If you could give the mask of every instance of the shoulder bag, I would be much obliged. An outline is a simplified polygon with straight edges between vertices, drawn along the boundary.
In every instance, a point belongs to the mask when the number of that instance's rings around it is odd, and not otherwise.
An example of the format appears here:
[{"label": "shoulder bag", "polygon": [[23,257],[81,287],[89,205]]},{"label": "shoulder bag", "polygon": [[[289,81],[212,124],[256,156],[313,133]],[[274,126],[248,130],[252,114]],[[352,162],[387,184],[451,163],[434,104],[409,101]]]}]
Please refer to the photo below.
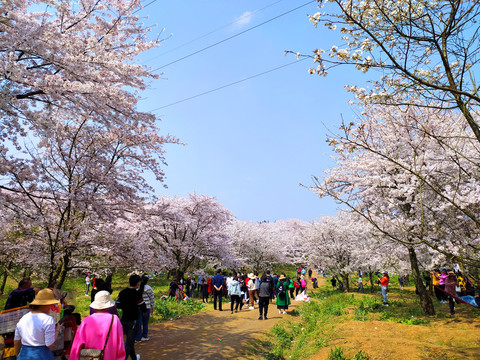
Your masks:
[{"label": "shoulder bag", "polygon": [[104,358],[104,353],[109,337],[113,323],[114,317],[112,313],[112,318],[104,346],[102,350],[98,349],[91,349],[85,348],[81,349],[80,353],[79,360],[103,360]]}]

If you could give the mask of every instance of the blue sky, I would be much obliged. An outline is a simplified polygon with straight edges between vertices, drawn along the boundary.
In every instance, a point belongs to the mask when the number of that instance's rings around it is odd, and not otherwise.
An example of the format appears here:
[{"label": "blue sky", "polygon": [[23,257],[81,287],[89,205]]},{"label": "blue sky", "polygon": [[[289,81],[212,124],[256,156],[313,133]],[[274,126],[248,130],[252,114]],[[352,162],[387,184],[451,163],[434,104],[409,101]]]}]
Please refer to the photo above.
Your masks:
[{"label": "blue sky", "polygon": [[[159,195],[166,194],[184,196],[192,192],[214,196],[241,220],[273,220],[295,218],[308,221],[336,212],[337,205],[331,199],[321,199],[298,184],[312,184],[311,175],[321,175],[325,169],[334,165],[330,148],[326,145],[327,128],[336,130],[342,118],[350,120],[353,113],[347,102],[351,97],[344,89],[344,84],[359,84],[363,77],[352,68],[338,68],[326,78],[308,74],[308,68],[313,64],[309,59],[290,66],[218,91],[156,111],[162,119],[160,126],[162,134],[167,132],[180,138],[187,146],[167,146],[166,190],[159,184],[156,188]],[[317,11],[315,2],[216,46],[160,69],[164,73],[161,79],[155,80],[139,105],[142,110],[152,110],[294,61],[296,56],[283,54],[286,49],[310,55],[315,48],[328,48],[335,43],[332,32],[324,28],[315,29],[306,16]],[[295,0],[219,1],[212,0],[194,1],[166,1],[159,0],[146,7],[138,15],[147,17],[145,24],[155,25],[152,36],[164,29],[162,46],[143,55],[141,62],[155,69],[277,16],[307,2]],[[222,29],[186,45],[182,45],[221,27]],[[223,27],[239,19],[236,23]]]}]

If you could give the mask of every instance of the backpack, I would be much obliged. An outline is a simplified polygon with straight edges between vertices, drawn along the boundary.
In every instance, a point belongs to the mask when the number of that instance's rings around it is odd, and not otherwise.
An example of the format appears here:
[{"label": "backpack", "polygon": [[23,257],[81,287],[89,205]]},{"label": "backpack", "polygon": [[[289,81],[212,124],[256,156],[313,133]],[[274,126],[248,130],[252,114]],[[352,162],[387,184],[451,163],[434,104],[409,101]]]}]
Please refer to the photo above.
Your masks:
[{"label": "backpack", "polygon": [[279,296],[285,296],[286,292],[285,283],[283,282],[281,283],[280,283],[278,288],[277,291]]}]

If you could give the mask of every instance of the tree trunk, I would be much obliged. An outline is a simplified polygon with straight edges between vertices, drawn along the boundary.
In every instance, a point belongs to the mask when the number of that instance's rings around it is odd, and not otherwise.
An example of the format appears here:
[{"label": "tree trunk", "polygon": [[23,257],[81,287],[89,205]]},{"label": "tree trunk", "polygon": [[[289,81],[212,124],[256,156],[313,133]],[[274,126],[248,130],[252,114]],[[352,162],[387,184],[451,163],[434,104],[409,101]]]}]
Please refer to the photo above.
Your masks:
[{"label": "tree trunk", "polygon": [[0,289],[0,295],[3,295],[4,294],[4,290],[6,285],[6,282],[8,277],[8,273],[5,271],[4,270],[2,277],[2,281]]},{"label": "tree trunk", "polygon": [[57,288],[60,289],[61,289],[66,278],[68,271],[69,257],[67,256],[65,256],[63,261],[62,264],[62,268],[59,275],[59,280],[57,284]]},{"label": "tree trunk", "polygon": [[373,277],[373,273],[371,270],[369,273],[369,278],[371,286],[370,291],[372,294],[374,291],[374,286]]},{"label": "tree trunk", "polygon": [[53,288],[55,287],[60,288],[57,283],[59,278],[63,271],[64,263],[64,262],[63,258],[59,258],[58,264],[56,264],[55,270],[50,273],[49,277],[48,286],[49,288]]},{"label": "tree trunk", "polygon": [[349,292],[350,291],[349,274],[345,275],[343,275],[341,276],[343,280],[344,284],[344,290],[345,292]]},{"label": "tree trunk", "polygon": [[421,274],[419,269],[418,262],[415,250],[413,247],[408,248],[410,261],[416,288],[420,301],[421,306],[426,316],[427,315],[435,315],[435,311],[432,299],[429,294],[422,281]]},{"label": "tree trunk", "polygon": [[177,269],[175,272],[175,275],[177,279],[177,281],[181,281],[179,280],[182,279],[184,275],[184,273],[181,269]]}]

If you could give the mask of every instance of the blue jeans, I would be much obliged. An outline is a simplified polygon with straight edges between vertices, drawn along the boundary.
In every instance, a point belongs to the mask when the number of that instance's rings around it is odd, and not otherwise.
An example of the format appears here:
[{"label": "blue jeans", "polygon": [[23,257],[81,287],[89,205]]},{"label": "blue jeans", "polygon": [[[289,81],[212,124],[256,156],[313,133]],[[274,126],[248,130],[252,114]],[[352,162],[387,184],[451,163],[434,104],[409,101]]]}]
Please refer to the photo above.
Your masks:
[{"label": "blue jeans", "polygon": [[22,345],[19,355],[17,356],[17,360],[54,360],[54,357],[52,352],[45,346],[30,346]]},{"label": "blue jeans", "polygon": [[138,322],[138,330],[136,336],[136,341],[140,341],[142,337],[147,339],[148,335],[148,326],[150,315],[150,309],[147,309],[148,311],[144,313],[141,312],[139,315]]},{"label": "blue jeans", "polygon": [[381,286],[381,290],[383,298],[383,304],[388,304],[387,293],[387,289],[389,289],[385,286]]}]

